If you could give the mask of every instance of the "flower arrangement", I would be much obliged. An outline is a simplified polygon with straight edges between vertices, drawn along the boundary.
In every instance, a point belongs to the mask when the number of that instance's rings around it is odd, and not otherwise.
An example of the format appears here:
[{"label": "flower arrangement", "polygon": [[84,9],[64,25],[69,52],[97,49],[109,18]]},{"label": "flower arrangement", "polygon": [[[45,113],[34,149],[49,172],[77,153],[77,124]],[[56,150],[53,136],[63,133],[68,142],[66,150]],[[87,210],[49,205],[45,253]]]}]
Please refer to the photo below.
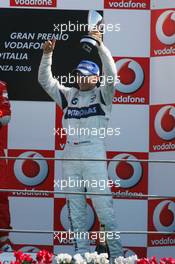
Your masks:
[{"label": "flower arrangement", "polygon": [[[56,263],[59,264],[109,264],[110,262],[108,259],[108,255],[107,253],[103,253],[99,254],[97,252],[91,253],[88,252],[83,255],[77,254],[72,257],[71,255],[67,254],[58,254],[55,258]],[[54,258],[54,254],[51,253],[45,250],[40,250],[36,255],[35,260],[28,254],[23,253],[22,251],[18,251],[14,252],[14,255],[16,259],[15,261],[11,261],[10,264],[50,264],[53,262]],[[166,258],[167,257],[162,258],[158,261],[154,255],[152,258],[144,258],[138,259],[136,255],[133,255],[133,256],[125,258],[126,257],[119,257],[114,259],[113,262],[115,264],[175,264],[175,258],[170,257]],[[0,264],[4,264],[1,262],[0,260]]]},{"label": "flower arrangement", "polygon": [[[15,250],[14,255],[16,259],[15,261],[11,261],[10,264],[51,264],[53,259],[53,254],[45,250],[40,250],[36,255],[36,260],[33,259],[29,254],[25,254],[21,251],[16,251]],[[0,260],[0,264],[4,264],[1,262]]]},{"label": "flower arrangement", "polygon": [[150,258],[145,258],[139,259],[137,260],[137,264],[175,264],[175,258],[169,257],[171,258],[165,258],[167,257],[162,258],[158,261],[154,255],[153,257],[149,259]]},{"label": "flower arrangement", "polygon": [[136,255],[131,256],[126,258],[124,257],[119,257],[114,260],[114,263],[117,264],[137,264],[138,259]]},{"label": "flower arrangement", "polygon": [[70,263],[79,264],[108,264],[109,262],[107,253],[97,254],[97,252],[91,253],[88,252],[84,254],[84,257],[83,257],[79,254],[74,255],[73,257],[67,254],[59,254],[56,258],[56,260],[57,264],[72,264]]}]

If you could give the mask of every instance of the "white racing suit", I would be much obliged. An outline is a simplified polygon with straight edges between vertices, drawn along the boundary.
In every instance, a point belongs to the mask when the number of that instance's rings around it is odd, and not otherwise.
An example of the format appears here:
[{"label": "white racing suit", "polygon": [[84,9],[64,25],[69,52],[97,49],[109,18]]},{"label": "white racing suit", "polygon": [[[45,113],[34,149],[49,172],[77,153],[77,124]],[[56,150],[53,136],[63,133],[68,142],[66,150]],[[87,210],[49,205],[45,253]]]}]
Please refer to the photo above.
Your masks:
[{"label": "white racing suit", "polygon": [[[69,88],[62,85],[53,77],[51,72],[52,58],[52,53],[42,56],[38,77],[39,82],[44,89],[63,110],[63,127],[67,129],[72,128],[77,129],[78,133],[68,133],[67,138],[67,143],[64,150],[63,157],[73,159],[106,159],[106,154],[103,139],[98,135],[91,132],[102,128],[106,129],[112,106],[112,100],[114,92],[114,81],[109,83],[106,82],[101,86],[88,91],[81,91],[75,87]],[[90,184],[95,179],[97,183],[101,180],[107,181],[108,179],[106,162],[102,161],[88,161],[83,160],[79,161],[62,161],[63,171],[63,179],[80,180],[87,180],[86,188],[87,192],[99,192],[102,194],[112,192],[107,187],[103,190]],[[67,195],[68,207],[70,215],[71,229],[75,232],[87,232],[87,210],[86,198],[82,195]],[[98,196],[92,195],[91,199],[96,212],[101,224],[104,224],[106,231],[117,231],[117,225],[114,214],[113,207],[113,201],[111,196]],[[110,52],[103,43],[97,48],[103,65],[104,77],[111,76],[115,79],[116,75],[116,67]],[[111,258],[123,256],[123,252],[120,239],[109,239],[108,242]],[[75,250],[81,254],[89,251],[89,241],[85,239],[76,239],[75,244]],[[84,192],[85,190],[84,186],[77,185],[77,186],[73,188],[69,187],[65,190],[71,191]],[[79,133],[82,128],[88,129],[89,133]]]}]

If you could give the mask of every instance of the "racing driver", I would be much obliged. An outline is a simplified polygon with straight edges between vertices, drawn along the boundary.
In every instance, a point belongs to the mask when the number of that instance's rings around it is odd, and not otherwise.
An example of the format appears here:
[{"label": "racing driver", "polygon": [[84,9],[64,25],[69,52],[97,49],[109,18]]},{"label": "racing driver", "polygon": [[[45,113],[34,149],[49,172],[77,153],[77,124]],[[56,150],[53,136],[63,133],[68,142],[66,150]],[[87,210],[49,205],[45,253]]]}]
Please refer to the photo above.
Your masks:
[{"label": "racing driver", "polygon": [[[63,159],[77,159],[62,162],[63,179],[68,181],[70,179],[77,182],[77,179],[86,181],[86,186],[74,186],[73,188],[67,185],[66,191],[83,192],[98,192],[101,196],[91,195],[92,202],[101,224],[105,225],[105,229],[107,233],[113,234],[112,238],[108,238],[108,242],[110,253],[110,263],[112,263],[116,257],[123,256],[123,251],[120,239],[114,237],[114,233],[118,231],[114,213],[112,196],[102,195],[111,193],[109,186],[104,190],[100,190],[99,186],[94,187],[90,184],[94,178],[97,182],[102,179],[107,181],[108,179],[106,162],[97,159],[106,159],[105,145],[104,140],[95,134],[91,133],[92,128],[100,129],[101,128],[107,128],[107,124],[110,116],[116,76],[116,67],[110,52],[105,46],[102,41],[102,35],[98,30],[94,30],[88,33],[100,43],[97,47],[100,58],[102,62],[105,82],[100,87],[96,87],[99,80],[100,71],[98,65],[92,61],[86,60],[81,61],[73,72],[76,74],[76,79],[79,89],[74,87],[66,87],[60,83],[56,78],[53,78],[51,70],[53,49],[55,48],[55,40],[47,41],[43,44],[43,54],[40,65],[38,75],[38,81],[43,88],[50,96],[63,110],[63,118],[62,122],[65,129],[72,128],[79,133],[67,133],[67,142],[63,152]],[[87,232],[87,205],[85,195],[66,194],[71,230],[74,232]],[[76,238],[74,239],[75,251],[83,255],[86,252],[90,252],[88,239]],[[89,132],[90,133],[80,133],[81,128]],[[89,161],[86,159],[95,159],[95,161]]]},{"label": "racing driver", "polygon": [[[0,155],[1,157],[5,157],[3,139],[2,127],[6,125],[7,125],[10,120],[11,115],[10,104],[8,99],[7,88],[7,84],[4,82],[0,81]],[[0,192],[0,229],[11,229],[10,224],[10,214],[9,209],[8,192]],[[4,189],[8,186],[6,186],[7,180],[7,164],[5,159],[0,159],[0,189]],[[11,242],[8,237],[8,232],[0,232],[0,250],[3,251],[11,251],[13,246]]]}]

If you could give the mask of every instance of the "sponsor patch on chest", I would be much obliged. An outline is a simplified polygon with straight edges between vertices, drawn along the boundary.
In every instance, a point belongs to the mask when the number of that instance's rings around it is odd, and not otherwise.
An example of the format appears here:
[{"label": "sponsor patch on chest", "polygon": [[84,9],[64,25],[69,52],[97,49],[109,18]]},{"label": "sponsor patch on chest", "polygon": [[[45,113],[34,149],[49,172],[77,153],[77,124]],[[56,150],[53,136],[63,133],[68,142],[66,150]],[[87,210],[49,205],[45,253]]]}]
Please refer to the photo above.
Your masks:
[{"label": "sponsor patch on chest", "polygon": [[69,119],[73,118],[78,119],[83,118],[87,118],[93,116],[104,116],[105,114],[105,113],[101,107],[100,104],[95,104],[85,107],[79,107],[81,108],[75,107],[68,107],[67,111],[65,115],[65,119]]}]

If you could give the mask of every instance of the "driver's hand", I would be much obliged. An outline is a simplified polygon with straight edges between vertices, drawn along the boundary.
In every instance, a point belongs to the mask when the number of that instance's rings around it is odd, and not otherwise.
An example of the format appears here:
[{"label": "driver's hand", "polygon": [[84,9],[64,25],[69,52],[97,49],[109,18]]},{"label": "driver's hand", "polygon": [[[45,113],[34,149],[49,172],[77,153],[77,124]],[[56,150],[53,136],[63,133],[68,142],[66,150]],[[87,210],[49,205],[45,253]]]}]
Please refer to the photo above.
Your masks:
[{"label": "driver's hand", "polygon": [[97,30],[93,30],[89,32],[89,35],[96,39],[101,45],[102,41],[102,33]]},{"label": "driver's hand", "polygon": [[52,39],[54,40],[49,41],[51,40],[46,41],[43,45],[42,48],[43,48],[43,52],[44,54],[48,54],[52,52],[53,52],[53,51],[55,47],[56,39]]}]

